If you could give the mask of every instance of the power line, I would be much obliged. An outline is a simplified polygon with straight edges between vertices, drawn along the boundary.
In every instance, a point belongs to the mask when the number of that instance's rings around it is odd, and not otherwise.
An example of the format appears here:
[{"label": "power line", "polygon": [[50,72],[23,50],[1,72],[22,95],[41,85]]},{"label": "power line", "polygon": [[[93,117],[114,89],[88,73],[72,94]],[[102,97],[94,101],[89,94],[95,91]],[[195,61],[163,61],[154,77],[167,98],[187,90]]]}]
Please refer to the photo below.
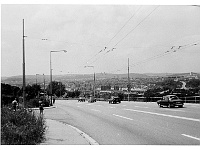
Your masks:
[{"label": "power line", "polygon": [[94,47],[101,47],[103,46],[89,44],[80,43],[74,42],[62,41],[56,40],[52,40],[48,38],[36,38],[30,37],[28,38],[33,39],[45,41],[58,42],[71,44],[78,45],[82,45]]},{"label": "power line", "polygon": [[[165,53],[159,54],[154,56],[141,61],[135,63],[129,66],[132,67],[148,62],[154,60],[158,58],[163,57],[169,54],[185,49],[189,47],[195,46],[199,44],[200,44],[200,42],[197,42],[200,40],[196,41],[195,42],[184,45],[175,46],[171,46],[170,51],[169,50],[164,52]],[[122,70],[123,69],[125,68],[123,67],[115,71],[110,72],[112,73],[117,72]]]},{"label": "power line", "polygon": [[[146,17],[148,17],[160,6],[158,6],[154,8],[145,18],[141,21],[129,32],[120,40],[112,47],[115,47],[121,42],[132,32],[145,20],[148,18]],[[108,50],[108,52],[109,52],[109,51]]]},{"label": "power line", "polygon": [[[136,11],[125,23],[118,31],[107,43],[105,47],[102,49],[96,54],[91,58],[85,62],[87,63],[98,55],[102,52],[104,52],[107,48],[108,50],[108,46],[110,43],[121,31],[128,23],[136,14],[140,9],[141,7],[140,5],[139,9],[136,10]],[[114,48],[110,49],[112,50],[116,49]]]},{"label": "power line", "polygon": [[107,45],[118,35],[121,31],[128,23],[136,14],[141,8],[143,6],[140,6],[139,9],[136,10],[136,11],[125,23],[119,30],[110,40],[106,45]]},{"label": "power line", "polygon": [[[121,42],[133,31],[145,20],[146,20],[146,18],[150,16],[159,6],[155,7],[142,21],[141,21],[130,31],[120,40],[113,46],[113,48],[107,51],[106,52],[105,54],[104,52],[104,55],[112,51],[117,48],[115,47]],[[98,58],[94,60],[91,64],[97,61],[98,59]],[[138,8],[138,10],[139,10],[139,9]]]}]

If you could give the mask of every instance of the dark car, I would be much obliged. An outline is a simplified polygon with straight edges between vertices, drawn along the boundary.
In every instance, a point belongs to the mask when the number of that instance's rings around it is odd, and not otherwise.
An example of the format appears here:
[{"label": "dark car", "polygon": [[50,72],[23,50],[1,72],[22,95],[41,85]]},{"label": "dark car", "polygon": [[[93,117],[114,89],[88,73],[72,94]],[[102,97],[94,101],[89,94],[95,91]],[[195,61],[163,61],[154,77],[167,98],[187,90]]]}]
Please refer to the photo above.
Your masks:
[{"label": "dark car", "polygon": [[108,99],[109,104],[112,104],[121,103],[121,101],[119,97],[111,97],[111,99]]},{"label": "dark car", "polygon": [[85,102],[85,97],[79,97],[78,100],[78,102]]},{"label": "dark car", "polygon": [[179,107],[183,107],[184,103],[184,101],[180,99],[175,95],[166,95],[165,97],[164,95],[162,99],[157,101],[157,104],[161,107],[165,106],[169,107],[173,107],[178,106]]},{"label": "dark car", "polygon": [[89,104],[90,103],[96,102],[96,100],[92,95],[88,100]]}]

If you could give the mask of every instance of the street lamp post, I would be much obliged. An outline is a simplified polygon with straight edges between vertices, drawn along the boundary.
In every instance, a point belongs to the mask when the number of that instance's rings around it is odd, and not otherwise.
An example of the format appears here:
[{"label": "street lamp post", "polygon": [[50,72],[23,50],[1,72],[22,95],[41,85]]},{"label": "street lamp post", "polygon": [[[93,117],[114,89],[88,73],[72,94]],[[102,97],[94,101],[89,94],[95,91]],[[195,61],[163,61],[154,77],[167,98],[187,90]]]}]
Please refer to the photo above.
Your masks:
[{"label": "street lamp post", "polygon": [[40,74],[36,74],[36,86],[37,84],[37,76]]},{"label": "street lamp post", "polygon": [[50,91],[51,103],[52,106],[52,68],[51,55],[52,52],[62,52],[62,51],[66,53],[68,51],[64,50],[60,50],[56,51],[50,51]]},{"label": "street lamp post", "polygon": [[[95,99],[95,70],[94,72],[94,86],[93,87],[94,97]],[[84,66],[85,68],[88,67],[92,67],[94,71],[94,66]]]}]

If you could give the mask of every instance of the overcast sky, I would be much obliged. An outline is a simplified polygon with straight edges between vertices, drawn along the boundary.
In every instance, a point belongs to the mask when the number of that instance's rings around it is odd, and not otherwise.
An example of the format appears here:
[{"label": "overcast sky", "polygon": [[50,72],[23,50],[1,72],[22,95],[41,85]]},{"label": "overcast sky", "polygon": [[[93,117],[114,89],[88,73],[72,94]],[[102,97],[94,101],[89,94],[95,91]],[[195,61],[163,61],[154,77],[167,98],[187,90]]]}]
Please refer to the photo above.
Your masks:
[{"label": "overcast sky", "polygon": [[[7,5],[3,4],[1,7],[1,76],[7,76],[22,75],[22,21],[25,20],[25,52],[26,74],[30,75],[41,74],[49,74],[50,70],[50,51],[55,50],[67,50],[67,53],[62,52],[56,53],[52,53],[52,62],[53,74],[91,73],[95,72],[100,73],[127,73],[128,57],[130,64],[130,73],[171,73],[194,72],[200,72],[200,7],[196,6],[180,5],[121,5],[85,5],[81,4],[77,5],[61,4],[42,5],[32,4],[28,5],[14,4]],[[94,68],[90,67],[86,68],[83,66],[94,66]]]}]

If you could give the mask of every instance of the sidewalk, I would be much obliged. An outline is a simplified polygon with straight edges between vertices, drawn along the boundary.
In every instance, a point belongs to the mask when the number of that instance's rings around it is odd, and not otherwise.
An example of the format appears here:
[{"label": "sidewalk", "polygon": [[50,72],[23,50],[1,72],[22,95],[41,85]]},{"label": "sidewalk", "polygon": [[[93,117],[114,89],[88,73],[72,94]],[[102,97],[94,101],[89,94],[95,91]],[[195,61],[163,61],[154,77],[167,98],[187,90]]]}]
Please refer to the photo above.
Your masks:
[{"label": "sidewalk", "polygon": [[43,141],[45,142],[40,144],[42,145],[90,145],[90,143],[74,129],[73,128],[69,126],[54,120],[46,119],[47,130],[46,133],[46,141]]},{"label": "sidewalk", "polygon": [[[55,120],[49,119],[45,119],[47,127],[47,129],[45,135],[46,140],[42,143],[39,145],[98,145],[98,143],[86,134],[78,129],[72,126]],[[55,108],[54,106],[52,107],[46,108],[46,107],[43,109],[53,109]]]}]

